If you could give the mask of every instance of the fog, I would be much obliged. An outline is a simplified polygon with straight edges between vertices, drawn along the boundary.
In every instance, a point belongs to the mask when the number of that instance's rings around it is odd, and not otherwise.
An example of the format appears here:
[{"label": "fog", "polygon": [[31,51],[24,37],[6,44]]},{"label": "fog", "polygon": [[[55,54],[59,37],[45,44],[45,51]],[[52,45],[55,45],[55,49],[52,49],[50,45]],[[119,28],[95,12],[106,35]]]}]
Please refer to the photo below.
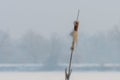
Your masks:
[{"label": "fog", "polygon": [[120,57],[119,59],[120,53],[120,18],[120,9],[119,11],[120,5],[119,6],[120,1],[118,0],[102,0],[98,1],[94,0],[76,0],[72,1],[66,0],[58,0],[60,1],[53,0],[49,1],[45,0],[44,1],[40,0],[22,0],[18,1],[14,0],[7,0],[3,1],[0,1],[0,63],[15,63],[13,64],[20,63],[24,64],[33,63],[37,64],[41,63],[47,65],[56,65],[59,63],[64,63],[68,62],[70,54],[70,50],[72,39],[69,35],[73,28],[73,21],[76,19],[78,7],[80,10],[80,14],[79,19],[80,23],[79,34],[79,39],[78,44],[74,53],[73,59],[73,63],[101,63],[99,64],[106,63],[120,63]]}]

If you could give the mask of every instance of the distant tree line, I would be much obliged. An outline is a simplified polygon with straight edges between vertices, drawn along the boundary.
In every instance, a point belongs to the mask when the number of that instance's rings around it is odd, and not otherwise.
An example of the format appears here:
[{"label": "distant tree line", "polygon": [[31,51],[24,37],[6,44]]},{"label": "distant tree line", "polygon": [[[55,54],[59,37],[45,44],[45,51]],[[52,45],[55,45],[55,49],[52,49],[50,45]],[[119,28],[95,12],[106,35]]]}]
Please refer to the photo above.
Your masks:
[{"label": "distant tree line", "polygon": [[[0,31],[0,63],[10,63],[31,64],[31,63],[49,65],[57,66],[60,63],[64,63],[68,62],[70,53],[70,49],[72,38],[71,41],[66,40],[56,34],[52,35],[50,39],[47,39],[40,35],[32,31],[28,31],[27,33],[23,35],[21,39],[14,41],[8,36],[10,35],[2,31]],[[73,57],[73,63],[102,63],[100,64],[109,63],[120,63],[120,30],[118,27],[120,26],[117,26],[113,28],[113,29],[106,32],[99,32],[91,36],[82,34],[79,35],[79,39],[78,43],[77,48],[75,51],[75,55]],[[67,36],[69,36],[68,34]]]}]

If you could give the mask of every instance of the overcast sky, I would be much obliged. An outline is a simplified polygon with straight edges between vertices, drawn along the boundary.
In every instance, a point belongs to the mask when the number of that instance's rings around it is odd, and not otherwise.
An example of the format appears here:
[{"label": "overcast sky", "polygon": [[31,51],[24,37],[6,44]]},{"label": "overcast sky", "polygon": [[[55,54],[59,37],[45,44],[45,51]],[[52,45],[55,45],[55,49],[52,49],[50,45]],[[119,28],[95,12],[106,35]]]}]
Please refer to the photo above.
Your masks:
[{"label": "overcast sky", "polygon": [[46,37],[52,36],[51,35],[51,34],[56,32],[57,34],[65,36],[67,34],[72,30],[73,26],[73,21],[76,19],[78,7],[80,10],[80,14],[79,19],[81,23],[80,26],[80,31],[86,33],[91,34],[95,33],[99,31],[105,31],[110,29],[115,25],[120,25],[120,0],[0,0],[0,30],[2,30],[10,34],[12,38],[18,38],[25,33],[26,33],[26,31],[32,30]]}]

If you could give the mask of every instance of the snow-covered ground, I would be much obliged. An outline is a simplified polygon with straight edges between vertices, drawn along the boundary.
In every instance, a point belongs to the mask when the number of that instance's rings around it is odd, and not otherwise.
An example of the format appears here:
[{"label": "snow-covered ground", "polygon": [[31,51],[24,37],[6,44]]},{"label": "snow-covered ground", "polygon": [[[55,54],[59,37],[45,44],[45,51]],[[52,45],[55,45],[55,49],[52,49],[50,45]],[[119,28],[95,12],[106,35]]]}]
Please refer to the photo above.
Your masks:
[{"label": "snow-covered ground", "polygon": [[[0,80],[64,80],[64,72],[0,72]],[[71,76],[71,80],[120,80],[120,72],[73,72]]]}]

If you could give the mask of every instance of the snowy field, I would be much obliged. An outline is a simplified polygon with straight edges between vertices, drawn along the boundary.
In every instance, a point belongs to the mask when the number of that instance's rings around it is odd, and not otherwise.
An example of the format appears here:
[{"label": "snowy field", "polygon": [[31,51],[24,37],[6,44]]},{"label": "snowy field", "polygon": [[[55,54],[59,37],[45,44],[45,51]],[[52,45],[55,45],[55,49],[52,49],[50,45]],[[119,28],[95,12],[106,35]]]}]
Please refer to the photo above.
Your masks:
[{"label": "snowy field", "polygon": [[[0,80],[64,80],[64,72],[0,72]],[[120,80],[120,72],[73,72],[71,76],[71,80]]]}]

